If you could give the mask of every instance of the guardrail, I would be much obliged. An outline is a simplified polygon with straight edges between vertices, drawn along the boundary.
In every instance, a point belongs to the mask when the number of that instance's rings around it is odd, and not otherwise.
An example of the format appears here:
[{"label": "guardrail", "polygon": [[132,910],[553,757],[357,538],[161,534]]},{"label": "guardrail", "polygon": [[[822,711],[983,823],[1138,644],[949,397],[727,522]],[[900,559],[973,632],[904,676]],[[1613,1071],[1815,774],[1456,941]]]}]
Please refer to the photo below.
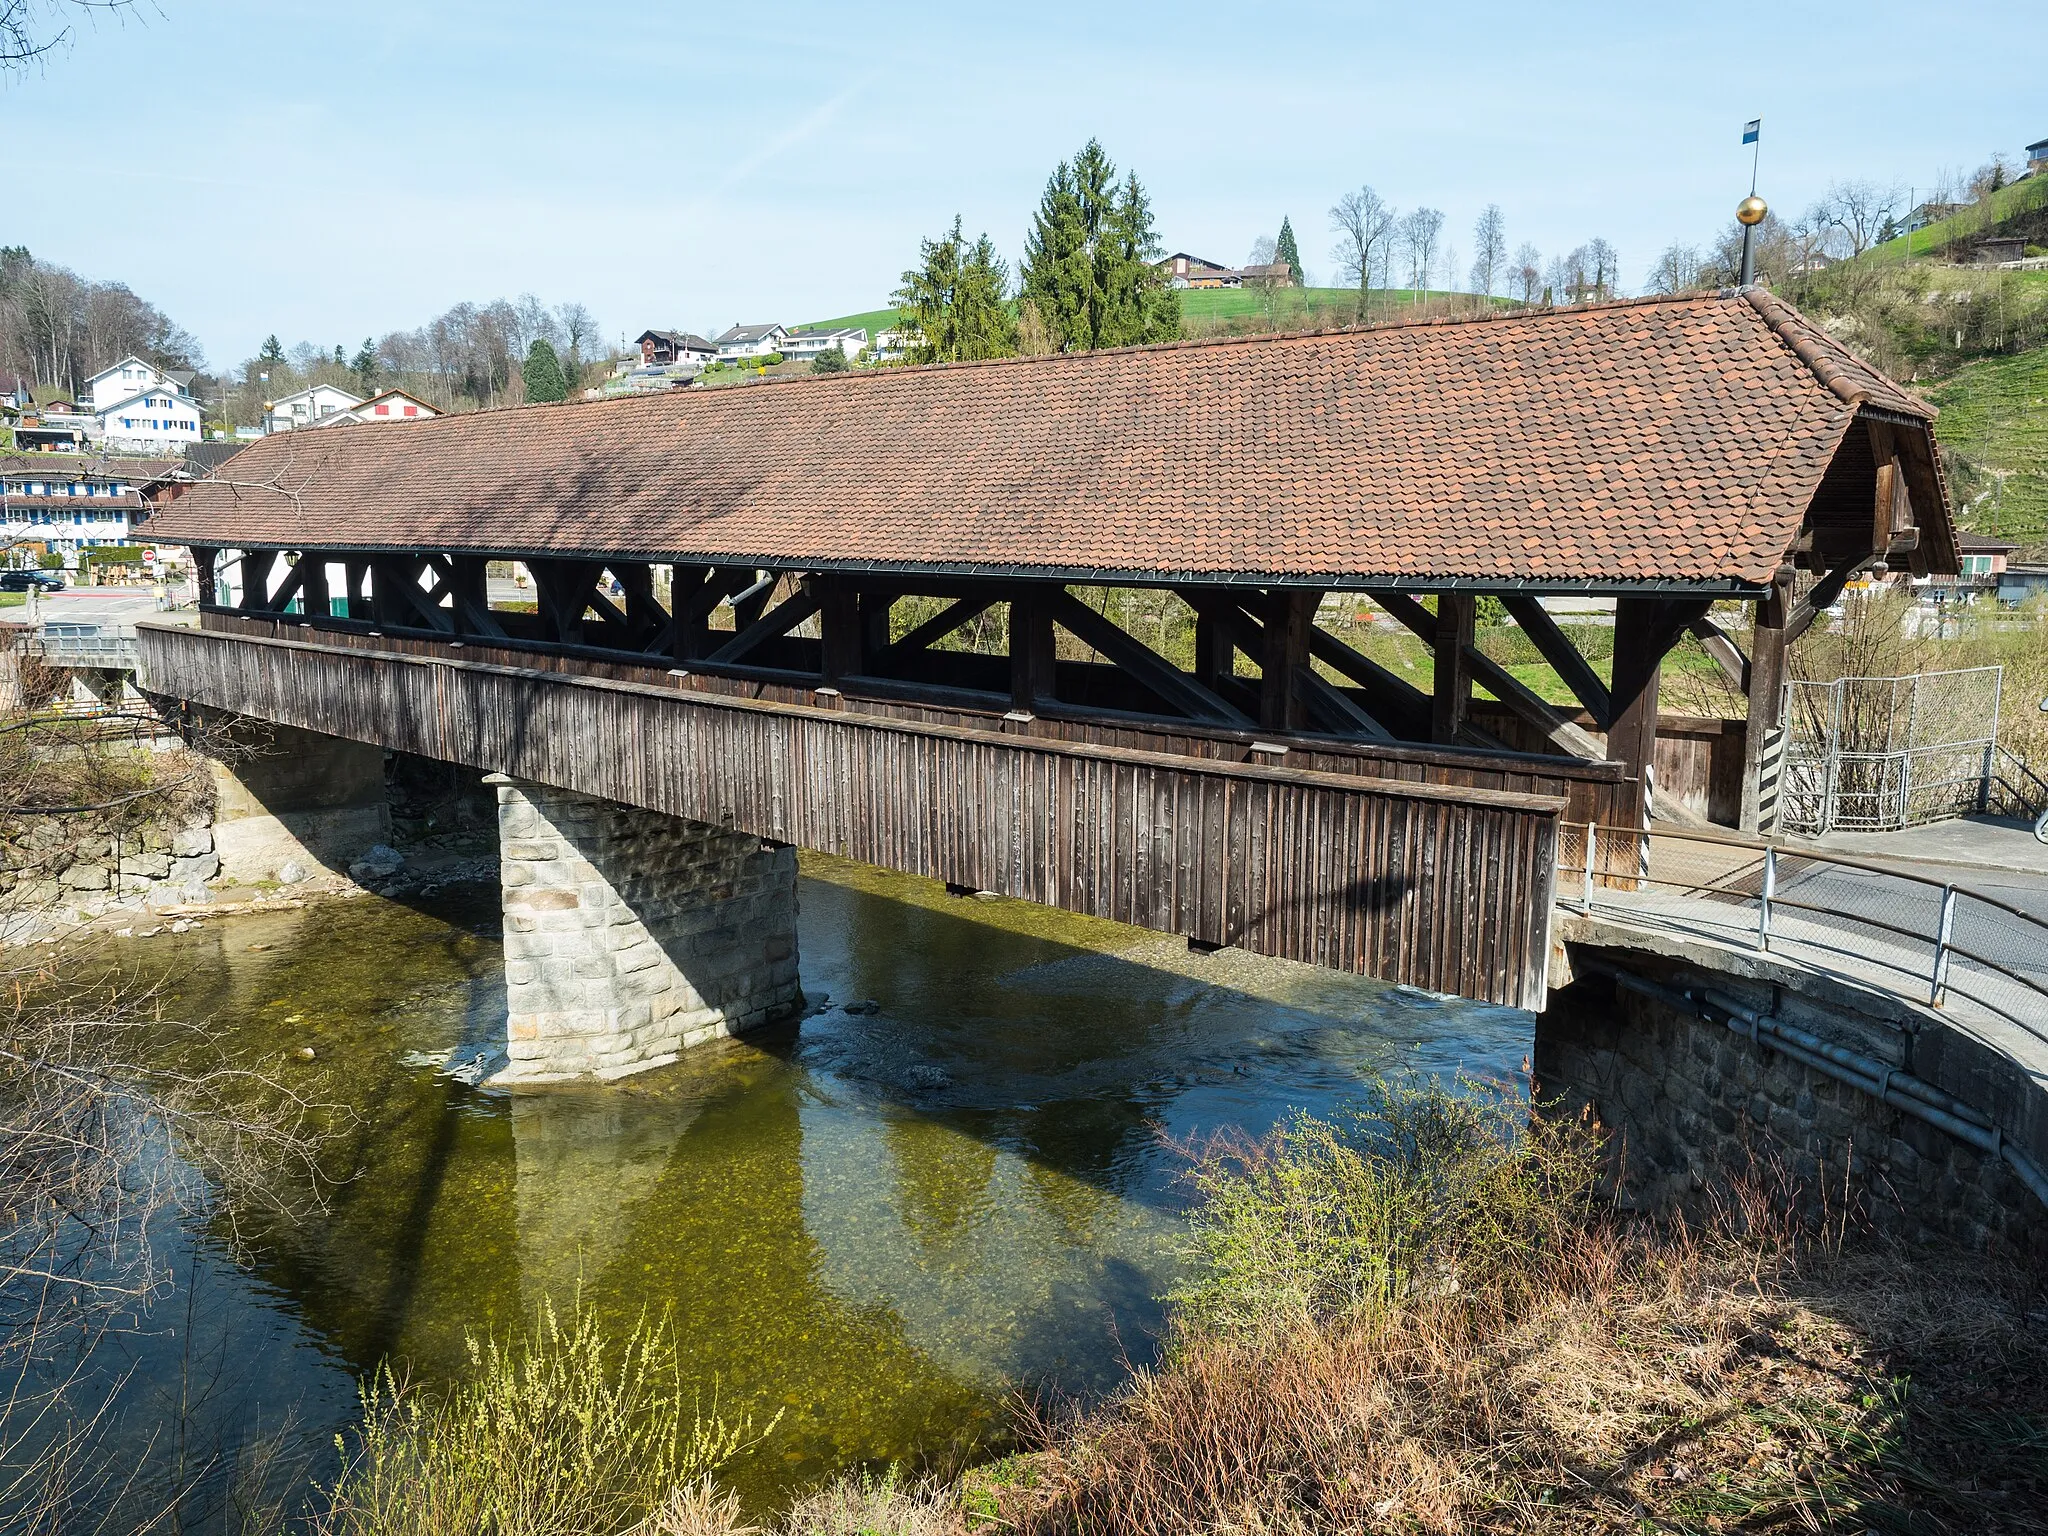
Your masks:
[{"label": "guardrail", "polygon": [[130,626],[78,621],[49,621],[42,625],[31,642],[32,653],[51,666],[133,671],[137,664],[137,644],[134,629]]},{"label": "guardrail", "polygon": [[1779,956],[1960,1015],[1980,1013],[2016,1026],[2038,1041],[2048,1044],[2048,920],[1966,886],[1901,870],[1894,865],[1690,829],[1639,830],[1569,822],[1560,827],[1559,903],[1584,912],[1602,910]]}]

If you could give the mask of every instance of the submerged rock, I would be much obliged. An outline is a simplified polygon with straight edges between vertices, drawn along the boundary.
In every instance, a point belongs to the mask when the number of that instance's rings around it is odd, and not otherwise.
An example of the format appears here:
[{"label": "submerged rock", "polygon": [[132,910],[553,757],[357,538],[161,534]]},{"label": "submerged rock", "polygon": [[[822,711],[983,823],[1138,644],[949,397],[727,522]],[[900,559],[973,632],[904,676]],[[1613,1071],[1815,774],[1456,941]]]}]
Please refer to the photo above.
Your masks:
[{"label": "submerged rock", "polygon": [[359,883],[388,879],[401,871],[405,865],[405,857],[389,845],[378,844],[369,849],[363,856],[349,864],[349,877]]}]

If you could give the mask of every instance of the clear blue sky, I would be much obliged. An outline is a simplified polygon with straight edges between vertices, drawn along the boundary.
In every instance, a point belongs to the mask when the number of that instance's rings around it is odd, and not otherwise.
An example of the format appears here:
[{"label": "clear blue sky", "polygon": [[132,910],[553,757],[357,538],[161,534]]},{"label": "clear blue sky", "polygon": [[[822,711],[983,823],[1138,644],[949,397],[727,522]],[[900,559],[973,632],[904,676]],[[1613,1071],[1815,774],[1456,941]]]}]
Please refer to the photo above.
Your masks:
[{"label": "clear blue sky", "polygon": [[[2048,28],[2034,3],[1729,6],[1457,4],[1124,7],[1045,0],[1031,7],[792,4],[713,6],[681,0],[313,5],[147,0],[159,6],[123,23],[88,25],[38,73],[0,87],[13,164],[0,203],[0,241],[138,290],[198,336],[215,367],[245,359],[268,333],[329,345],[420,323],[454,301],[532,293],[589,303],[611,336],[659,324],[709,330],[737,321],[800,321],[882,305],[924,236],[962,214],[1015,261],[1046,173],[1092,134],[1150,186],[1166,246],[1235,262],[1289,213],[1312,273],[1332,271],[1326,209],[1346,189],[1368,182],[1397,205],[1443,208],[1450,240],[1469,261],[1473,216],[1490,200],[1505,209],[1511,246],[1531,240],[1547,255],[1600,234],[1619,247],[1631,289],[1670,240],[1706,241],[1749,187],[1741,122],[1764,116],[1763,192],[1793,213],[1843,175],[1919,183],[2048,134]],[[47,170],[22,164],[27,145],[41,144]]]}]

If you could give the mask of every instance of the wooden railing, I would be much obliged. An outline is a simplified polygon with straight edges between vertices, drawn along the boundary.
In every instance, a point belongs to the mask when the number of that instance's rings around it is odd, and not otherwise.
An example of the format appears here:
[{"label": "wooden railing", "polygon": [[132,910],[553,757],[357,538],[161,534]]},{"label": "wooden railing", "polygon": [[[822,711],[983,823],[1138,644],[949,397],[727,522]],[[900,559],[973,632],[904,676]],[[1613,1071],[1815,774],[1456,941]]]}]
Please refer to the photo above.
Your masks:
[{"label": "wooden railing", "polygon": [[304,638],[233,632],[211,616],[204,630],[140,624],[141,684],[154,695],[477,767],[934,878],[1168,932],[1478,999],[1536,1009],[1543,1001],[1561,796],[1428,783],[1255,761],[1019,734],[853,709],[761,700],[480,659],[474,649],[372,648],[373,636]]}]

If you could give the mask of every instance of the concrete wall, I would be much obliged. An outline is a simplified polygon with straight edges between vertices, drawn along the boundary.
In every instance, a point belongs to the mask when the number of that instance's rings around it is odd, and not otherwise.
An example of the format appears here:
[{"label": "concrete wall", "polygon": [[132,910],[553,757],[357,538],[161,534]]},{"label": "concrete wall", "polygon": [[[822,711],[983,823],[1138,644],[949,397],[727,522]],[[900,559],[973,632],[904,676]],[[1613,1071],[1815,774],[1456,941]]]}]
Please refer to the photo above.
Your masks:
[{"label": "concrete wall", "polygon": [[534,1082],[617,1077],[670,1062],[692,1045],[773,1022],[799,1010],[794,849],[765,845],[755,836],[497,777],[508,1006],[508,1061],[499,1081]]},{"label": "concrete wall", "polygon": [[240,881],[275,879],[292,863],[309,875],[317,865],[344,875],[351,861],[390,837],[382,748],[286,726],[215,715],[209,725],[223,744],[223,755],[213,761],[216,803],[213,844],[225,876]]},{"label": "concrete wall", "polygon": [[1594,968],[1607,964],[1677,993],[1708,990],[1933,1085],[1982,1113],[2023,1151],[2048,1137],[2048,1099],[2011,1060],[1912,1005],[1762,961],[1687,953],[1681,943],[1661,955],[1614,944],[1572,947],[1579,979],[1554,994],[1538,1022],[1534,1062],[1539,1096],[1560,1098],[1567,1113],[1588,1104],[1616,1138],[1614,1173],[1626,1198],[1644,1207],[1701,1210],[1739,1174],[1761,1163],[1792,1177],[1808,1210],[1838,1212],[1853,1201],[1875,1227],[1913,1243],[1950,1245],[2031,1262],[2048,1261],[2048,1211],[2006,1163],[1913,1115],[1686,1007],[1618,984]]}]

